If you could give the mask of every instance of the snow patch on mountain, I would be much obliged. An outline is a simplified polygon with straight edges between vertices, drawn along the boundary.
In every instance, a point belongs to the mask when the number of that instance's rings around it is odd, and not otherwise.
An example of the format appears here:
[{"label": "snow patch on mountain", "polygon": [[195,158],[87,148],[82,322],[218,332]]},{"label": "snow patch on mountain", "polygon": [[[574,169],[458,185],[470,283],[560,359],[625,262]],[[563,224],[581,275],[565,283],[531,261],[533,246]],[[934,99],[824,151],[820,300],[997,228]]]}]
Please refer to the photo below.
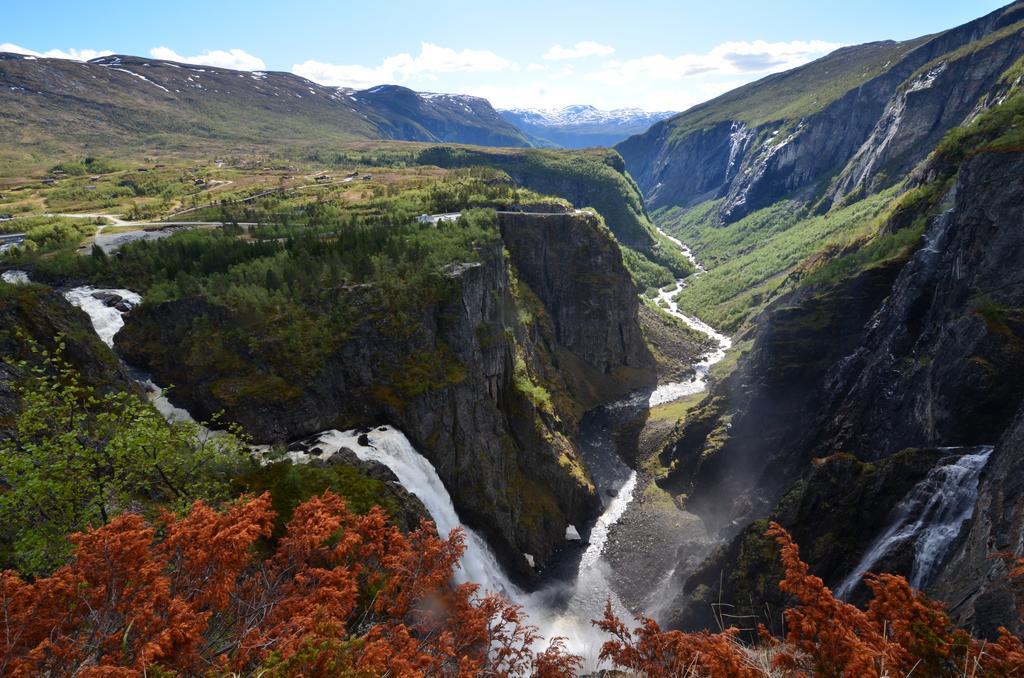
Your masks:
[{"label": "snow patch on mountain", "polygon": [[560,108],[538,109],[521,108],[502,109],[498,112],[513,114],[521,118],[525,124],[547,127],[572,127],[596,125],[626,126],[630,127],[641,126],[645,127],[675,114],[673,111],[650,112],[635,108],[626,108],[611,110],[602,110],[590,105],[571,105]]}]

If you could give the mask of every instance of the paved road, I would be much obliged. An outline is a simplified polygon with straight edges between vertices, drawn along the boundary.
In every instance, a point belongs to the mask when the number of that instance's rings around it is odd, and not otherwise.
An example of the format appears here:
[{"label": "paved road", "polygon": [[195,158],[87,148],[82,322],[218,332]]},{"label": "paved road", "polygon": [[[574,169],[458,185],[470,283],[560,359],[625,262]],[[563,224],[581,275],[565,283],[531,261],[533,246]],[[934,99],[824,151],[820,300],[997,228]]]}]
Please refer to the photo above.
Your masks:
[{"label": "paved road", "polygon": [[[120,215],[97,213],[59,213],[46,215],[70,218],[106,218],[114,223],[99,226],[93,239],[87,242],[78,250],[79,254],[89,254],[94,242],[108,255],[128,243],[139,240],[153,240],[167,237],[178,231],[197,228],[215,228],[223,226],[225,222],[219,221],[124,221]],[[422,215],[417,219],[422,223],[436,224],[442,221],[455,221],[461,216],[461,212],[453,212],[429,215]],[[515,214],[542,217],[564,214],[564,212],[526,212],[510,210],[497,210],[497,214]],[[129,225],[133,230],[120,230],[114,233],[103,233],[108,226],[124,227]],[[246,228],[260,225],[255,222],[239,222],[238,225]],[[585,210],[575,209],[574,214],[582,214]]]},{"label": "paved road", "polygon": [[112,225],[127,225],[132,223],[121,219],[121,215],[117,214],[97,213],[48,213],[43,216],[53,217],[74,218],[87,218],[91,219],[102,218],[109,220]]},{"label": "paved road", "polygon": [[[275,194],[284,194],[309,188],[324,187],[350,183],[356,179],[356,177],[345,177],[344,179],[328,182],[322,182],[282,188],[280,187],[267,190],[259,193],[229,201],[225,204],[231,204],[248,203],[265,196]],[[180,210],[171,214],[170,216],[176,216],[200,210],[218,206],[218,202],[206,204]]]},{"label": "paved road", "polygon": [[[421,223],[431,223],[436,224],[442,221],[455,221],[461,216],[461,212],[449,212],[451,213],[427,214],[422,215],[416,218]],[[543,217],[565,214],[567,212],[529,212],[513,210],[496,210],[496,214],[512,214]],[[583,214],[588,210],[574,209],[573,214]]]},{"label": "paved road", "polygon": [[[131,230],[109,233],[104,233],[101,226],[91,241],[87,241],[78,251],[80,255],[90,253],[93,244],[97,244],[107,254],[111,254],[127,243],[139,240],[153,240],[167,237],[177,232],[199,228],[217,228],[223,226],[225,222],[213,221],[177,221],[173,222],[122,222],[120,226],[131,226],[136,227]],[[247,227],[257,226],[255,222],[240,222],[238,226]]]}]

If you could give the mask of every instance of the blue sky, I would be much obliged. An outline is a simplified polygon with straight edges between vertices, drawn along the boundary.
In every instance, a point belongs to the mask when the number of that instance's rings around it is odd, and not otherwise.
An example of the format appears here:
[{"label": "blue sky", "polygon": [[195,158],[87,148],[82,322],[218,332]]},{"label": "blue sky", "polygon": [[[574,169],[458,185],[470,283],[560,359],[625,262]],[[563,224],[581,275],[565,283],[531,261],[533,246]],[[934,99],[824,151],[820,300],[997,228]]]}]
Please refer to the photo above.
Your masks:
[{"label": "blue sky", "polygon": [[638,107],[650,110],[681,110],[739,85],[816,58],[839,46],[883,39],[906,39],[952,27],[994,10],[1007,2],[983,0],[834,0],[765,2],[720,0],[716,2],[626,0],[579,2],[521,0],[512,2],[401,1],[329,2],[121,2],[117,0],[15,0],[4,3],[0,49],[82,58],[109,52],[176,59],[251,70],[278,70],[294,72],[325,84],[364,87],[387,82],[422,90],[484,95],[499,107],[551,107],[585,102],[604,108]]}]

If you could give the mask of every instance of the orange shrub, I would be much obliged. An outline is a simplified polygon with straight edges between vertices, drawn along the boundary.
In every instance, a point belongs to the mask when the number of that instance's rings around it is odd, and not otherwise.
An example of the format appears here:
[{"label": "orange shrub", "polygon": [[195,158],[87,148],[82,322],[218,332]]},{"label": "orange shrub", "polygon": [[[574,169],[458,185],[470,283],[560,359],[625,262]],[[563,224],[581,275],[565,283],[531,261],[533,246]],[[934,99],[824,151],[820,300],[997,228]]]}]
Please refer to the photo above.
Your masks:
[{"label": "orange shrub", "polygon": [[580,661],[555,640],[542,654],[532,651],[538,637],[518,607],[495,595],[479,598],[473,585],[452,586],[450,577],[463,549],[460,533],[440,540],[429,523],[403,535],[378,508],[363,517],[348,510],[341,498],[328,492],[297,507],[286,533],[268,558],[255,557],[257,541],[270,535],[273,519],[268,495],[239,502],[220,513],[198,501],[185,517],[165,514],[155,529],[137,515],[123,515],[105,526],[73,537],[75,559],[52,575],[29,583],[10,571],[0,574],[0,675],[140,676],[157,668],[193,675],[262,669],[272,675],[392,675],[513,676],[532,672],[545,677],[570,675]]}]

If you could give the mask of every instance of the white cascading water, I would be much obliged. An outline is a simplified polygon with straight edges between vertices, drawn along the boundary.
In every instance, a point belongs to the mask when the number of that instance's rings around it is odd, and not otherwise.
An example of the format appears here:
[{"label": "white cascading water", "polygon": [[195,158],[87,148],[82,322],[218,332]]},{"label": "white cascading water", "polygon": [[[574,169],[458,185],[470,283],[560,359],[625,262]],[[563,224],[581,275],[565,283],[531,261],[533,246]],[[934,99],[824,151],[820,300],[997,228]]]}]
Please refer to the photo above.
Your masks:
[{"label": "white cascading water", "polygon": [[3,272],[0,276],[3,282],[16,285],[21,284],[28,284],[30,281],[28,275],[25,271],[12,269]]},{"label": "white cascading water", "polygon": [[68,302],[81,309],[88,315],[99,338],[109,347],[113,347],[113,337],[124,325],[123,312],[113,306],[109,306],[100,298],[94,295],[107,293],[119,295],[132,306],[139,304],[142,296],[129,290],[121,289],[97,289],[90,286],[82,286],[66,291],[64,295]]},{"label": "white cascading water", "polygon": [[965,449],[964,453],[951,462],[934,467],[904,498],[894,510],[889,525],[872,544],[852,571],[835,590],[836,596],[845,600],[861,581],[864,574],[872,569],[892,548],[909,541],[913,543],[914,561],[909,581],[914,588],[926,586],[934,570],[941,563],[964,523],[971,517],[977,497],[980,475],[992,451],[992,445],[969,448],[941,448],[949,451]]},{"label": "white cascading water", "polygon": [[[138,293],[125,289],[98,289],[87,285],[67,290],[64,295],[68,302],[84,311],[88,316],[99,338],[108,346],[113,347],[113,337],[124,327],[123,311],[114,306],[110,306],[100,297],[113,294],[121,297],[131,308],[141,303],[141,297]],[[195,421],[189,412],[172,404],[165,395],[163,390],[153,382],[149,375],[139,370],[132,369],[132,373],[139,385],[143,387],[149,399],[157,410],[170,422]],[[210,433],[207,429],[200,426],[200,433]]]},{"label": "white cascading water", "polygon": [[325,431],[303,442],[303,449],[318,448],[319,453],[314,456],[305,451],[290,450],[287,455],[293,462],[302,463],[315,459],[327,460],[342,448],[347,448],[363,460],[381,463],[392,471],[404,488],[416,496],[425,505],[440,535],[448,535],[454,528],[461,528],[465,537],[465,552],[455,575],[456,582],[472,582],[480,585],[482,590],[499,592],[524,608],[544,639],[565,636],[569,650],[583,654],[595,654],[602,638],[589,622],[601,616],[607,599],[620,615],[629,615],[609,585],[606,576],[607,565],[600,559],[611,527],[621,517],[631,501],[636,482],[636,472],[631,474],[591,530],[589,543],[581,558],[577,576],[573,582],[559,582],[533,593],[525,593],[506,577],[496,557],[481,536],[461,523],[450,496],[432,464],[415,449],[402,432],[390,426],[381,426],[368,431]]},{"label": "white cascading water", "polygon": [[[514,601],[523,595],[505,576],[498,562],[482,537],[474,531],[462,525],[449,494],[432,464],[415,449],[402,432],[390,426],[380,426],[365,433],[367,445],[359,444],[360,431],[347,431],[329,430],[316,435],[314,445],[322,450],[322,454],[315,458],[327,459],[342,448],[348,448],[362,460],[378,462],[391,470],[405,489],[417,497],[424,504],[440,535],[447,536],[453,529],[461,528],[465,536],[465,552],[456,574],[456,581],[477,583],[483,590],[503,593]],[[300,464],[314,458],[303,452],[289,451],[287,456]]]}]

